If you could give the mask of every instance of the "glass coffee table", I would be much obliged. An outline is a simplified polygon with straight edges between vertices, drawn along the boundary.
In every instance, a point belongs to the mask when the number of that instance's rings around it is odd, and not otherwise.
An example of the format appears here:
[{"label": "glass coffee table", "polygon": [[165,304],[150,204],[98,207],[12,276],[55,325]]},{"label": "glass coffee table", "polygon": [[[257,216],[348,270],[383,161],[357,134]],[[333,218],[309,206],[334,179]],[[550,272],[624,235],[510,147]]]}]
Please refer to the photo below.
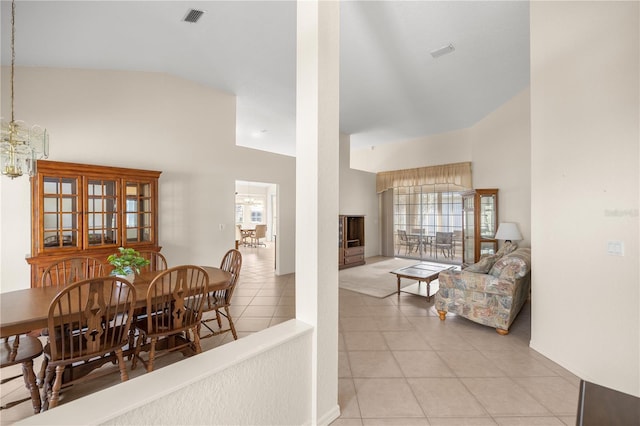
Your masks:
[{"label": "glass coffee table", "polygon": [[[456,265],[446,265],[423,262],[417,264],[397,269],[389,272],[397,276],[397,280],[398,296],[401,291],[427,297],[428,302],[431,300],[430,283],[439,277],[439,273],[445,270],[455,269]],[[416,284],[401,289],[401,279],[403,278],[412,279],[417,281]],[[420,286],[421,282],[426,283],[426,289],[422,290]]]}]

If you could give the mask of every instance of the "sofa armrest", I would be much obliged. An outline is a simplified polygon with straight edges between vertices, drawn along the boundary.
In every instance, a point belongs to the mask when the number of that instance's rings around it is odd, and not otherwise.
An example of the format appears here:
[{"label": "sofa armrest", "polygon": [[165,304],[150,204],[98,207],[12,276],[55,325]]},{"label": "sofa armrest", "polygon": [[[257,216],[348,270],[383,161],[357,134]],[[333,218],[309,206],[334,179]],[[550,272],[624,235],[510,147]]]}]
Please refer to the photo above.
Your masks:
[{"label": "sofa armrest", "polygon": [[515,282],[512,280],[507,280],[486,274],[464,271],[454,271],[449,270],[439,273],[439,284],[440,288],[450,288],[465,291],[472,291],[490,294],[507,295],[512,295],[515,291]]}]

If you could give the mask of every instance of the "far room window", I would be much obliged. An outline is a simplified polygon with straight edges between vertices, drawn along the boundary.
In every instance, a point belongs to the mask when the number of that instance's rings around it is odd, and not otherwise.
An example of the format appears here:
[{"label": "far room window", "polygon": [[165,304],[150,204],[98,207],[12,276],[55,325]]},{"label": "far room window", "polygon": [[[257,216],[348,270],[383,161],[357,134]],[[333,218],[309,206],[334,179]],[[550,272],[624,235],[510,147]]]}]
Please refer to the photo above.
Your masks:
[{"label": "far room window", "polygon": [[244,206],[241,204],[236,204],[236,223],[240,224],[244,222]]},{"label": "far room window", "polygon": [[251,208],[251,222],[254,223],[262,223],[263,219],[263,206],[261,205],[252,205]]}]

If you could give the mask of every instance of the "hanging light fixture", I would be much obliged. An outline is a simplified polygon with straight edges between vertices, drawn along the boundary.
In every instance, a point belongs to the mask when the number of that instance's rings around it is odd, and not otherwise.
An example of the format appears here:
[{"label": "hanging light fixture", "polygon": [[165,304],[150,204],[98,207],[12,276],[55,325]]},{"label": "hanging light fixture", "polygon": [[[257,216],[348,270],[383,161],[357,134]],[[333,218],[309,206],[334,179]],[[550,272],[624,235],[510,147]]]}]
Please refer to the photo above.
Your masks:
[{"label": "hanging light fixture", "polygon": [[26,174],[33,176],[36,171],[36,161],[41,158],[48,158],[48,135],[46,130],[36,125],[29,127],[24,122],[15,120],[14,113],[14,79],[15,57],[15,0],[12,3],[11,26],[11,71],[10,75],[11,121],[7,123],[4,119],[2,120],[0,146],[0,173],[13,179]]}]

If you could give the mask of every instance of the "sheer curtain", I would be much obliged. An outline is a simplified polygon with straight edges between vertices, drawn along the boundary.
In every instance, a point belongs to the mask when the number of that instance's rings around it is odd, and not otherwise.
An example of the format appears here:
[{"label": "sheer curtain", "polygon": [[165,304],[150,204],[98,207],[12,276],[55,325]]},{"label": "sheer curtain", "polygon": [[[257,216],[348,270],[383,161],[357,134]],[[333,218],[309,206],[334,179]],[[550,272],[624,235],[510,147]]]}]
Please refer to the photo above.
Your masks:
[{"label": "sheer curtain", "polygon": [[[409,234],[434,235],[438,232],[456,232],[462,229],[462,221],[460,192],[472,189],[471,162],[426,167],[377,173],[377,191],[381,195],[381,220],[384,225],[382,239],[382,253],[387,256],[401,254],[398,250],[396,234],[401,230]],[[418,244],[413,252],[404,254],[408,257],[429,258],[433,252],[423,244]]]}]

